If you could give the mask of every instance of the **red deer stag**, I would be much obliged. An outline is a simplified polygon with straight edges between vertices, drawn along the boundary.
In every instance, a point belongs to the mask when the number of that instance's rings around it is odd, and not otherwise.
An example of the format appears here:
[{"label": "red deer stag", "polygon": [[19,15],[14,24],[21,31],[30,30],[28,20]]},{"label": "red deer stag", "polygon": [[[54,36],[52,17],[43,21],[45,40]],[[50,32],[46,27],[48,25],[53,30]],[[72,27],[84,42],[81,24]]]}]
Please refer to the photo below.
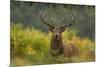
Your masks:
[{"label": "red deer stag", "polygon": [[41,21],[48,26],[50,31],[52,32],[51,41],[51,50],[50,51],[52,56],[57,56],[62,54],[63,52],[65,57],[69,57],[78,53],[78,49],[77,46],[76,46],[73,44],[64,44],[63,41],[62,36],[62,32],[64,32],[66,28],[74,24],[74,23],[76,19],[76,13],[75,16],[73,16],[71,15],[73,22],[69,24],[65,25],[64,24],[63,20],[59,27],[54,27],[56,26],[52,23],[54,23],[53,18],[51,18],[51,23],[53,24],[49,24],[48,21],[48,20],[45,14],[41,12],[39,13],[40,19]]}]

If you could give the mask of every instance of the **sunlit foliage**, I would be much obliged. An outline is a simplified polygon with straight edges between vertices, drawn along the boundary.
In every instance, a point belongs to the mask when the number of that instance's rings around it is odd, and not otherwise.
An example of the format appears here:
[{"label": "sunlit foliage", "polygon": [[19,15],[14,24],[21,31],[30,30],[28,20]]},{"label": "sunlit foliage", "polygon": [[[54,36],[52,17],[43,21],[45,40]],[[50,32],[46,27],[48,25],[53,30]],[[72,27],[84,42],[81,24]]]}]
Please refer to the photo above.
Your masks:
[{"label": "sunlit foliage", "polygon": [[71,30],[67,31],[67,30],[62,34],[64,43],[66,43],[66,45],[70,43],[72,43],[78,46],[79,50],[79,55],[73,57],[67,58],[69,57],[64,57],[63,54],[57,57],[52,57],[49,52],[50,48],[50,38],[51,34],[50,32],[46,33],[41,31],[42,30],[36,29],[35,29],[32,27],[28,28],[30,27],[24,28],[22,24],[11,24],[11,36],[10,34],[11,40],[11,64],[14,65],[26,65],[41,64],[62,63],[77,62],[90,61],[94,61],[95,59],[95,42],[91,40],[90,39],[85,37],[86,38],[82,38],[78,36],[77,35],[78,32],[73,30]]}]

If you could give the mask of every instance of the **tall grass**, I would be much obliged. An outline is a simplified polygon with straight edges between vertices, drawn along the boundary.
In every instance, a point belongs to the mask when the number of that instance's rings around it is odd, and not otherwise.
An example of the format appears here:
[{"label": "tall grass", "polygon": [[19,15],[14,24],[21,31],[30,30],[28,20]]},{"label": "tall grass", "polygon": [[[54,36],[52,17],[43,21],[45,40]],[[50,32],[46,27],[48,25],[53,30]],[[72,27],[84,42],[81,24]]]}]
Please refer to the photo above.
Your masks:
[{"label": "tall grass", "polygon": [[[66,63],[70,62],[67,57],[64,57],[63,54],[57,57],[52,57],[49,52],[50,48],[50,39],[51,33],[47,32],[49,33],[41,32],[43,31],[35,29],[32,27],[28,28],[28,27],[26,28],[22,26],[24,25],[20,24],[12,24],[11,27],[11,37],[10,35],[11,39],[11,64],[18,65],[25,65],[40,64],[44,64],[63,63],[67,62]],[[77,56],[69,58],[72,60],[70,61],[72,62],[76,62],[89,61],[94,61],[95,59],[95,42],[91,40],[88,38],[82,38],[78,36],[77,35],[77,31],[76,31],[70,30],[72,31],[66,31],[62,34],[63,36],[63,40],[66,44],[71,43],[72,43],[77,45],[79,49],[79,55]]]}]

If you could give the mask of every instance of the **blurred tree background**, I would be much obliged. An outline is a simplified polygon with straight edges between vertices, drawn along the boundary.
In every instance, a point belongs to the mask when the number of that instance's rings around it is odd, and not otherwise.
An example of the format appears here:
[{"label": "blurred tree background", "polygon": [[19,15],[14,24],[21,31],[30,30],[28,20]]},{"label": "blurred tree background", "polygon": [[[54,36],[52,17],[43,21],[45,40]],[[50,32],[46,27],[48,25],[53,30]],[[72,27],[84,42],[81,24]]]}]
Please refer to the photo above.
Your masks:
[{"label": "blurred tree background", "polygon": [[70,28],[78,31],[78,35],[82,37],[88,37],[93,40],[95,40],[95,6],[83,5],[76,5],[62,4],[58,4],[42,3],[27,2],[11,1],[11,23],[21,23],[25,26],[23,27],[28,27],[33,26],[37,29],[43,29],[41,30],[47,32],[48,30],[44,24],[40,21],[39,14],[40,11],[44,11],[44,12],[48,18],[52,17],[52,16],[54,17],[55,25],[59,25],[61,22],[61,18],[65,18],[65,24],[70,23],[72,19],[70,15],[74,13],[75,11],[77,15],[77,19],[74,25],[71,27]]},{"label": "blurred tree background", "polygon": [[[62,63],[79,62],[95,61],[95,6],[85,5],[81,5],[65,4],[47,3],[33,2],[21,1],[17,1],[11,0],[11,14],[11,26],[10,30],[11,34],[10,33],[11,45],[11,66],[13,67],[17,65],[26,65],[43,64],[49,64]],[[52,57],[49,52],[50,48],[50,42],[51,32],[48,31],[48,27],[44,24],[41,22],[39,14],[41,12],[43,12],[46,16],[48,19],[48,21],[51,25],[50,21],[52,21],[49,19],[53,18],[53,19],[55,26],[59,26],[61,24],[62,20],[63,17],[64,19],[64,24],[68,24],[68,23],[72,22],[71,13],[73,16],[75,12],[77,14],[76,18],[76,22],[69,29],[68,27],[64,33],[62,33],[64,43],[69,44],[67,43],[72,43],[78,46],[79,50],[79,55],[70,58],[71,61],[70,62],[68,57],[65,58],[63,55],[63,54],[57,57]]]}]

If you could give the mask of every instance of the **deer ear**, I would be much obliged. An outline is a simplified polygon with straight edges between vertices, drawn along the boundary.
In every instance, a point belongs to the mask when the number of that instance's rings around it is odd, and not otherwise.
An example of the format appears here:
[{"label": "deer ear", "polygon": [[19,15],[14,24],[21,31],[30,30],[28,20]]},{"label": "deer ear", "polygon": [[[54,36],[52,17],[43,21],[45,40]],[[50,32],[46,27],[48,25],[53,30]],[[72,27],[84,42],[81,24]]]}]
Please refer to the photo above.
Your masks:
[{"label": "deer ear", "polygon": [[53,28],[49,27],[49,30],[53,32]]}]

